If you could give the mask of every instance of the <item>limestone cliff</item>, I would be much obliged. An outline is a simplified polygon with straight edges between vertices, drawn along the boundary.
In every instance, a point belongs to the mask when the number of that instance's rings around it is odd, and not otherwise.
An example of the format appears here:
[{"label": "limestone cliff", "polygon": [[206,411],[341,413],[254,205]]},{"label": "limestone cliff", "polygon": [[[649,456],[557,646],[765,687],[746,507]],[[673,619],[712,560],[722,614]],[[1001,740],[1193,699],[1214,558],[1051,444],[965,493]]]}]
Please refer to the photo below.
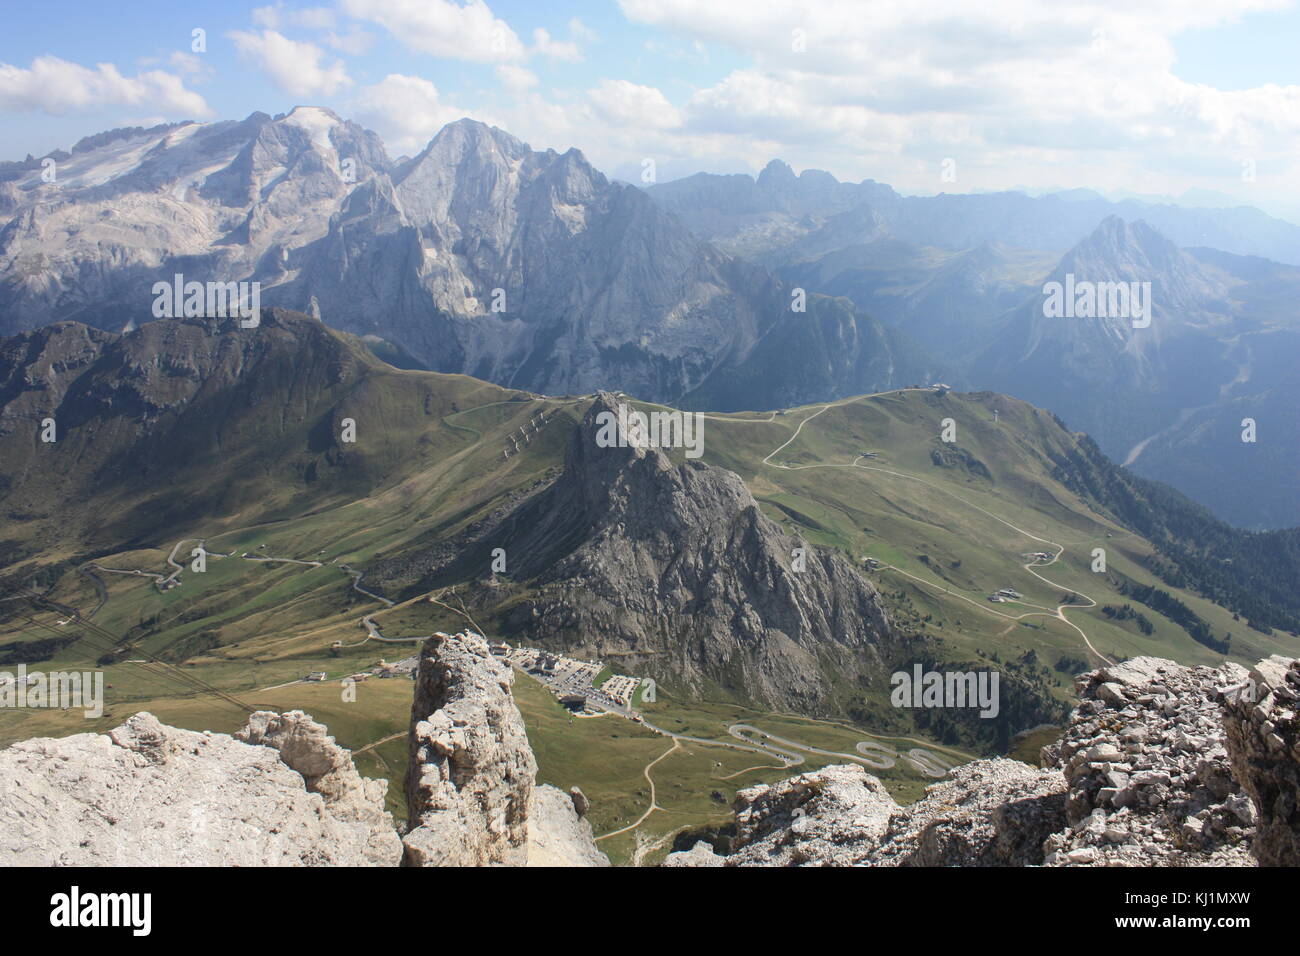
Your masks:
[{"label": "limestone cliff", "polygon": [[1223,696],[1223,717],[1226,733],[1225,741],[1233,772],[1259,812],[1253,849],[1254,855],[1263,866],[1300,866],[1300,663],[1276,655],[1257,664],[1245,682],[1226,690]]}]

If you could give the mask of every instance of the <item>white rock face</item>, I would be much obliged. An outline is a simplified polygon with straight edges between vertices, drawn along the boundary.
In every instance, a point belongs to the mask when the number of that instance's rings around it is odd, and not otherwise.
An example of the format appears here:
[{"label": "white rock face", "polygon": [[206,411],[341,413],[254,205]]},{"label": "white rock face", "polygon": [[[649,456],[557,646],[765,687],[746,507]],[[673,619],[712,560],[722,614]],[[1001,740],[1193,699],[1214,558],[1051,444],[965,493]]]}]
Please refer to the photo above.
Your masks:
[{"label": "white rock face", "polygon": [[539,785],[534,789],[528,822],[527,865],[531,867],[606,867],[610,865],[608,858],[595,847],[591,824],[577,813],[571,796],[550,785]]},{"label": "white rock face", "polygon": [[409,866],[609,866],[608,860],[594,845],[590,823],[577,814],[572,796],[553,787],[535,786],[537,767],[519,711],[510,693],[514,675],[510,667],[491,655],[486,641],[477,634],[467,633],[453,635],[439,634],[425,643],[421,653],[412,710],[411,761],[406,782],[409,816],[403,864]]},{"label": "white rock face", "polygon": [[0,866],[435,866],[610,866],[594,842],[591,825],[576,810],[587,802],[554,787],[535,785],[536,764],[510,691],[512,671],[491,656],[481,636],[441,635],[426,645],[421,659],[411,732],[410,831],[403,842],[384,806],[387,781],[364,778],[323,726],[301,711],[255,713],[235,736],[170,728],[148,713],[139,713],[108,734],[24,740],[0,752]]},{"label": "white rock face", "polygon": [[367,854],[378,863],[391,863],[397,851],[398,842],[391,818],[383,806],[388,784],[385,780],[362,777],[353,764],[350,752],[336,745],[324,726],[299,710],[284,714],[258,712],[251,716],[246,727],[235,735],[239,740],[272,748],[278,751],[283,762],[301,775],[308,790],[321,795],[336,819],[369,828],[370,838]]},{"label": "white rock face", "polygon": [[[248,743],[223,734],[199,733],[165,726],[149,713],[139,713],[108,734],[80,734],[60,739],[34,738],[0,751],[0,864],[25,866],[349,866],[396,865],[401,855],[400,841],[383,806],[384,781],[368,781],[338,786],[356,775],[349,755],[324,734],[324,728],[299,711],[283,715],[257,714],[240,736],[264,736],[252,727],[276,725],[279,746]],[[317,790],[295,766],[308,768],[323,785]]]}]

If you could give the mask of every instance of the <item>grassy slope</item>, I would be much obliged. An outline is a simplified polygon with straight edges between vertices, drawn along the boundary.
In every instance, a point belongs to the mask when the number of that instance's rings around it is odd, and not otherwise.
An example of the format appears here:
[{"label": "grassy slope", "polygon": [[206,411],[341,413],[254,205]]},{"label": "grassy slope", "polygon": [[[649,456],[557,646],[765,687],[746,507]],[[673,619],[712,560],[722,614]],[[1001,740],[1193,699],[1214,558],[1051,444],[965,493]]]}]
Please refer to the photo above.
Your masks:
[{"label": "grassy slope", "polygon": [[[162,595],[143,577],[103,574],[111,599],[94,621],[138,649],[156,654],[215,644],[184,656],[179,666],[259,707],[304,708],[326,723],[345,746],[358,747],[405,730],[409,714],[409,681],[366,682],[356,703],[344,703],[335,679],[371,663],[410,654],[412,645],[363,644],[331,652],[332,643],[356,644],[365,636],[358,618],[372,611],[386,634],[397,636],[460,627],[456,614],[423,601],[389,611],[355,591],[337,562],[363,568],[370,559],[455,532],[506,495],[528,486],[559,464],[571,419],[586,406],[578,400],[511,401],[515,394],[465,378],[382,368],[372,374],[348,411],[359,420],[361,440],[381,443],[392,470],[365,495],[313,503],[313,510],[285,511],[302,489],[266,487],[266,507],[247,513],[183,522],[147,548],[98,558],[105,567],[166,570],[165,558],[178,538],[205,535],[210,552],[236,552],[236,558],[210,558],[206,574],[183,573],[183,587]],[[1080,590],[1105,605],[1126,603],[1115,589],[1117,572],[1143,583],[1158,583],[1141,565],[1151,546],[1091,511],[1052,479],[1042,447],[1073,440],[1044,413],[1002,396],[908,392],[872,396],[838,405],[811,419],[795,441],[763,463],[819,406],[790,410],[767,421],[767,412],[710,417],[705,428],[705,460],[741,473],[770,516],[822,545],[876,558],[919,577],[924,585],[889,569],[871,574],[897,614],[941,637],[952,661],[972,661],[987,653],[1008,661],[1032,650],[1043,664],[1088,656],[1077,632],[1050,616],[1006,619],[1028,609],[986,603],[988,590],[1012,585],[1032,603],[1054,608],[1062,591]],[[592,800],[597,834],[624,827],[649,805],[643,767],[670,746],[641,728],[612,718],[573,721],[533,682],[521,678],[518,693],[545,782],[582,786]],[[774,767],[735,774],[764,761],[738,752],[690,744],[655,766],[661,807],[639,831],[646,862],[666,852],[670,834],[723,820],[736,788],[787,775]],[[103,729],[142,708],[181,726],[230,731],[241,722],[238,710],[125,662],[107,666],[110,712],[95,723],[62,712],[0,712],[0,740]],[[649,708],[664,727],[719,738],[729,723],[741,720],[829,749],[848,749],[861,735],[846,727],[748,711],[741,705],[676,700],[662,687],[660,703]],[[1215,663],[1220,658],[1156,612],[1142,609],[1156,626],[1149,637],[1087,609],[1066,612],[1103,654],[1158,654],[1189,663]],[[1185,592],[1174,592],[1222,634],[1232,632],[1234,656],[1244,661],[1297,647],[1293,636],[1252,633],[1220,608]],[[400,812],[404,746],[399,740],[361,754],[362,772],[391,778],[390,804]],[[1020,568],[1019,553],[1049,548],[972,507],[976,506],[1066,548],[1045,585]],[[956,421],[957,444],[989,471],[936,466],[931,458],[944,417]],[[558,413],[522,454],[502,460],[505,437],[542,407]],[[68,570],[51,596],[84,609],[95,606],[90,581]],[[60,651],[53,664],[90,667],[103,650],[86,638]],[[259,564],[237,557],[244,552],[337,563],[319,568]],[[904,770],[886,778],[901,800],[916,797],[925,781]],[[601,842],[616,861],[632,860],[639,839],[631,832]],[[0,643],[50,636],[47,631],[0,621]],[[1088,567],[1092,547],[1106,547],[1111,575],[1094,574]],[[332,682],[265,689],[325,669]],[[879,452],[872,471],[850,465],[863,450]],[[1071,681],[1060,674],[1056,692],[1068,699]],[[52,624],[59,615],[43,611],[35,616]]]}]

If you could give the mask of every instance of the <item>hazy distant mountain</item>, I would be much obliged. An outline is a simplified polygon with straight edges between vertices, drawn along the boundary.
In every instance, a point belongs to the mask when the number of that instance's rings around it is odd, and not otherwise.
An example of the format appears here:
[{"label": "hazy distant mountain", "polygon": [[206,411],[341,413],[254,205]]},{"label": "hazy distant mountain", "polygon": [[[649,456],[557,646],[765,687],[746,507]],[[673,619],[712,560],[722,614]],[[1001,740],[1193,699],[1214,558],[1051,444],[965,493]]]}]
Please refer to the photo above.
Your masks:
[{"label": "hazy distant mountain", "polygon": [[[1014,193],[904,198],[878,182],[841,183],[816,170],[797,175],[775,160],[757,177],[700,175],[650,188],[649,193],[723,248],[768,264],[786,281],[812,292],[841,297],[916,342],[965,386],[1009,392],[1054,410],[1072,426],[1093,434],[1108,453],[1145,475],[1173,483],[1229,520],[1251,527],[1283,527],[1300,523],[1300,500],[1293,491],[1300,458],[1293,428],[1300,406],[1291,369],[1300,364],[1300,268],[1300,229],[1247,208],[1193,209],[1136,202],[1111,203],[1088,190],[1071,190],[1037,198]],[[1069,275],[1093,282],[1152,282],[1155,321],[1146,329],[1134,329],[1129,319],[1048,319],[1043,313],[1043,285]],[[1240,442],[1243,418],[1271,423],[1261,445]]]},{"label": "hazy distant mountain", "polygon": [[[1296,392],[1296,357],[1300,355],[1300,315],[1294,305],[1300,269],[1208,250],[1183,251],[1145,222],[1126,223],[1114,216],[1063,257],[1046,282],[1151,283],[1151,325],[1137,328],[1133,319],[1111,315],[1063,317],[1046,315],[1042,289],[1004,317],[1001,329],[966,370],[973,381],[1054,409],[1072,427],[1090,432],[1106,452],[1146,475],[1173,483],[1232,521],[1249,526],[1278,527],[1300,524],[1300,502],[1293,490],[1300,459],[1294,436],[1300,400]],[[1258,442],[1242,442],[1243,418],[1256,419]]]},{"label": "hazy distant mountain", "polygon": [[987,343],[991,327],[1004,312],[1021,302],[1041,285],[1041,277],[1057,258],[993,243],[955,252],[884,237],[863,244],[848,246],[814,259],[781,267],[779,274],[792,283],[820,293],[845,296],[890,327],[898,327],[940,361],[956,366]]},{"label": "hazy distant mountain", "polygon": [[[375,135],[321,108],[301,107],[277,119],[258,113],[241,122],[118,131],[82,141],[71,154],[56,156],[56,181],[45,183],[38,160],[0,167],[6,221],[0,231],[0,331],[10,332],[68,318],[113,330],[152,319],[153,283],[179,275],[202,282],[258,281],[262,304],[295,308],[341,329],[380,337],[427,367],[549,393],[587,392],[609,386],[661,401],[706,395],[715,407],[756,407],[870,391],[936,373],[929,363],[846,302],[809,297],[805,312],[792,309],[791,291],[766,271],[718,251],[636,188],[611,183],[576,150],[536,152],[501,130],[467,120],[448,125],[410,161],[391,162]],[[773,362],[772,342],[805,361]]]},{"label": "hazy distant mountain", "polygon": [[894,239],[945,249],[968,249],[989,241],[1020,249],[1064,252],[1089,234],[1109,215],[1145,220],[1180,246],[1207,246],[1239,254],[1260,256],[1284,263],[1300,264],[1300,227],[1249,208],[1191,208],[1134,201],[1110,202],[1084,189],[1035,197],[1015,192],[904,197],[879,182],[842,183],[824,171],[806,170],[796,177],[786,164],[773,160],[759,176],[701,174],[649,187],[647,193],[676,213],[696,232],[725,250],[779,266],[800,260],[798,240],[822,229],[832,218],[864,204],[875,212],[857,236],[844,232],[842,247],[872,241],[881,223]]}]

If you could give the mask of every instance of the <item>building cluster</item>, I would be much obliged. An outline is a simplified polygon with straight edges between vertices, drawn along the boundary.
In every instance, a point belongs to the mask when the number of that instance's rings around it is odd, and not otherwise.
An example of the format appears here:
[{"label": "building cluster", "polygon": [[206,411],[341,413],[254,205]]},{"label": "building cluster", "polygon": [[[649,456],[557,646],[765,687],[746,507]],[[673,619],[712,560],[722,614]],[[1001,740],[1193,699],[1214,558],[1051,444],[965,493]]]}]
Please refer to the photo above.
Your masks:
[{"label": "building cluster", "polygon": [[596,687],[594,682],[604,669],[602,662],[584,661],[534,648],[513,648],[502,641],[489,644],[490,652],[543,683],[563,705],[576,712],[599,713],[610,710],[626,713],[630,708],[634,694],[640,683],[639,679],[625,675],[613,675]]},{"label": "building cluster", "polygon": [[995,603],[1001,603],[1010,600],[1019,600],[1023,596],[1018,592],[1011,588],[1003,588],[989,595],[988,600]]}]

